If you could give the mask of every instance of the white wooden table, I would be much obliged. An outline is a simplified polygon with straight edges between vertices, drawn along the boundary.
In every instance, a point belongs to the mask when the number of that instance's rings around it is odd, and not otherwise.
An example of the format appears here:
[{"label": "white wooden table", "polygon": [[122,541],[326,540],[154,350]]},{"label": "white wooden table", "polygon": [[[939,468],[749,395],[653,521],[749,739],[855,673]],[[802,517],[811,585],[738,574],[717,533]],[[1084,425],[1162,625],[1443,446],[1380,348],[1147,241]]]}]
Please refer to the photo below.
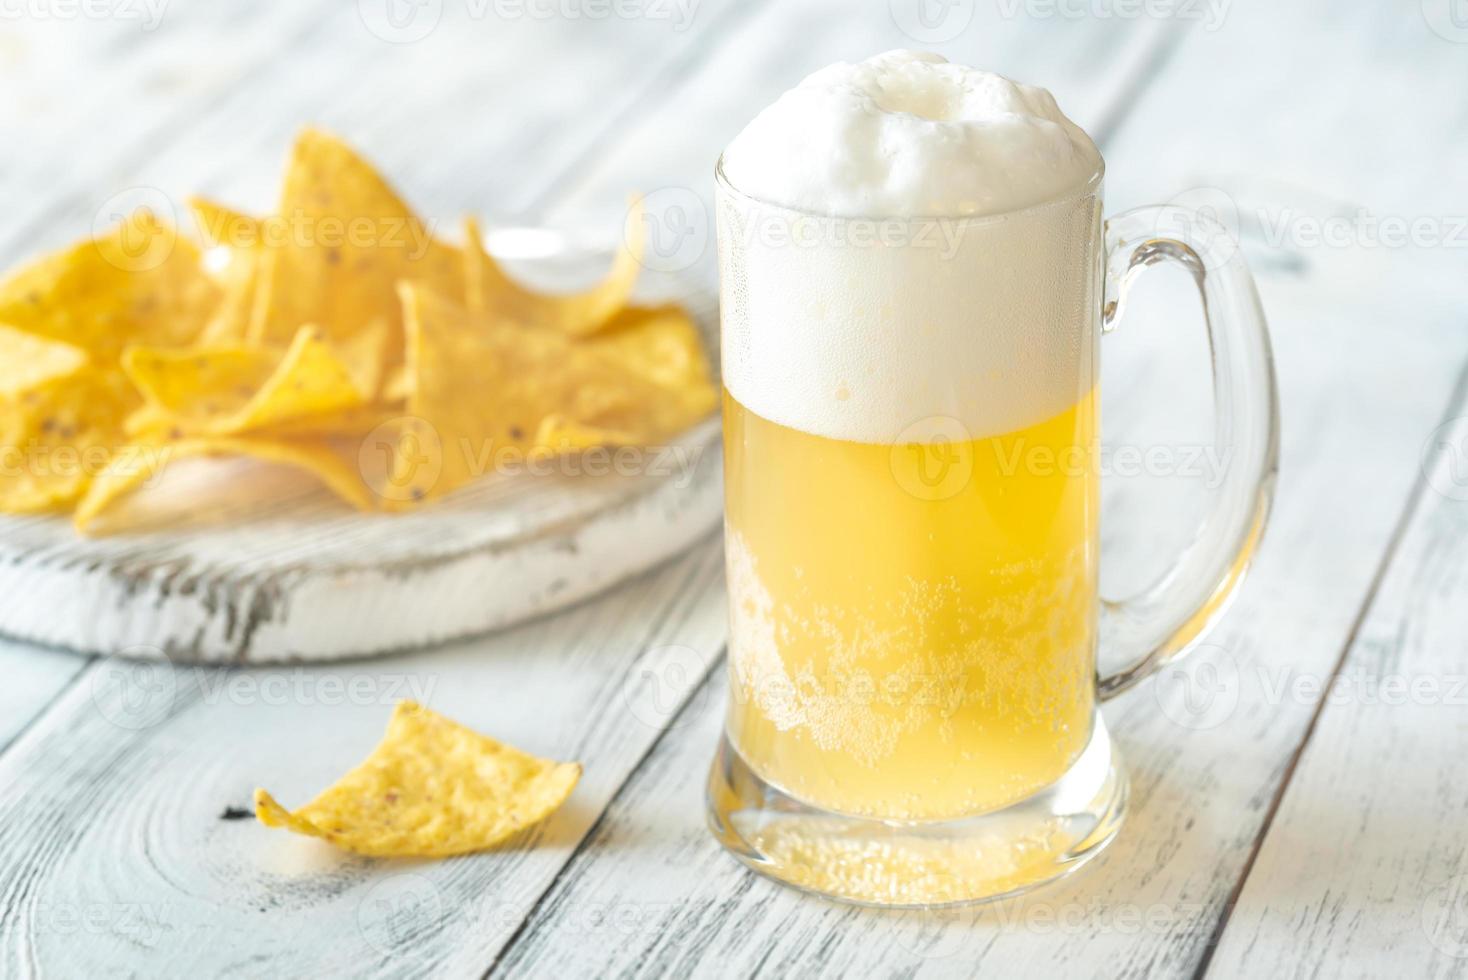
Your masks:
[{"label": "white wooden table", "polygon": [[[707,267],[709,230],[699,213],[716,153],[751,113],[817,65],[917,43],[1048,87],[1104,148],[1111,210],[1178,196],[1234,213],[1273,325],[1282,395],[1283,463],[1274,518],[1259,560],[1230,615],[1189,667],[1143,686],[1105,709],[1133,774],[1133,807],[1121,838],[1080,878],[1020,900],[949,915],[885,914],[812,901],[751,875],[718,850],[702,825],[702,787],[722,710],[723,584],[717,540],[597,600],[512,631],[426,653],[326,667],[242,671],[143,667],[16,645],[0,645],[0,976],[534,975],[1468,976],[1468,419],[1468,28],[1439,0],[1160,3],[957,0],[918,20],[916,0],[699,0],[649,4],[641,17],[589,0],[512,4],[427,0],[386,22],[383,3],[118,0],[95,7],[7,4],[0,22],[0,262],[79,236],[115,190],[144,185],[266,208],[292,130],[314,121],[348,134],[430,215],[602,227],[633,188],[693,216],[686,255]],[[368,862],[225,815],[261,785],[301,802],[373,745],[393,700],[416,695],[456,718],[541,754],[584,761],[587,775],[569,805],[516,849],[434,863]],[[1204,354],[1187,285],[1164,273],[1148,279],[1125,327],[1104,344],[1107,445],[1158,450],[1151,465],[1115,465],[1107,490],[1106,582],[1113,591],[1145,581],[1191,528],[1207,473],[1185,462],[1207,438]]]}]

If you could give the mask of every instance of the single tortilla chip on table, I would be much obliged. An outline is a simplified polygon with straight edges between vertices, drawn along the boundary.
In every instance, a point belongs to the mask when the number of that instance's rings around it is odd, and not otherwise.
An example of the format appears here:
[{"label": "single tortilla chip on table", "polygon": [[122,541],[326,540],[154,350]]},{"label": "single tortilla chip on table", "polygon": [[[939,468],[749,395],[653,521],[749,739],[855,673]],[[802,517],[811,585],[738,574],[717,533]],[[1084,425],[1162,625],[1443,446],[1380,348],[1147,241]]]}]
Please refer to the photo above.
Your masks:
[{"label": "single tortilla chip on table", "polygon": [[292,812],[280,805],[263,788],[255,791],[256,816],[263,824],[326,840],[346,850],[370,856],[441,857],[487,849],[546,818],[566,801],[581,776],[580,764],[556,762],[532,756],[466,728],[412,701],[403,701],[395,709],[384,738],[368,758],[309,803]]}]

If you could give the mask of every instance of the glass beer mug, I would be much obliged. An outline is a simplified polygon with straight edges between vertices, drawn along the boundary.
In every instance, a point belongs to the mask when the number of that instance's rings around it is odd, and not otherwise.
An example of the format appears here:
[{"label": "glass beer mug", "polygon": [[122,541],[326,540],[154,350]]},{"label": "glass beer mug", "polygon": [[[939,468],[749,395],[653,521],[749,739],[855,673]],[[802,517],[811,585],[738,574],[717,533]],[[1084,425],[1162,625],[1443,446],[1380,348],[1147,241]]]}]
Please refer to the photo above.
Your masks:
[{"label": "glass beer mug", "polygon": [[[1125,810],[1127,779],[1097,706],[1183,653],[1222,610],[1252,556],[1268,512],[1277,452],[1275,390],[1265,322],[1245,263],[1220,227],[1180,207],[1147,207],[1102,221],[1102,174],[1037,203],[975,217],[834,217],[771,203],[735,186],[721,160],[716,179],[723,346],[727,565],[730,625],[727,724],[709,777],[709,824],[720,842],[749,866],[776,879],[829,897],[884,906],[932,906],[999,897],[1053,879],[1081,865],[1114,837]],[[1212,359],[1217,446],[1229,464],[1208,518],[1190,547],[1152,588],[1120,602],[1098,596],[1098,342],[1118,320],[1127,288],[1143,267],[1175,262],[1191,273],[1202,295]],[[1098,650],[1120,668],[1098,675]]]}]

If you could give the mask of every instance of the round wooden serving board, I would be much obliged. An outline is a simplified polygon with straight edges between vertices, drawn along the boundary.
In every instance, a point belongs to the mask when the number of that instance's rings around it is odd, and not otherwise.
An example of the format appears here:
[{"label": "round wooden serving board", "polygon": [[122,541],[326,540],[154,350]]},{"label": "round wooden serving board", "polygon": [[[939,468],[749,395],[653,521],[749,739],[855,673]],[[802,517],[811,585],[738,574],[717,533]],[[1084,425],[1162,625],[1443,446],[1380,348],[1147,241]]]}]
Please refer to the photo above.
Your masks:
[{"label": "round wooden serving board", "polygon": [[[492,476],[412,513],[354,514],[302,474],[241,460],[179,462],[124,515],[133,528],[107,537],[83,538],[73,530],[68,516],[0,517],[0,634],[81,652],[197,662],[257,663],[345,658],[431,645],[506,626],[590,596],[673,556],[709,532],[720,519],[722,498],[719,432],[717,418],[707,420],[667,446],[641,452],[624,466],[561,467],[564,472]],[[712,292],[688,279],[648,273],[639,299],[677,298],[696,313],[712,360],[718,361]],[[543,281],[586,278],[585,269],[605,268],[606,257],[579,251],[537,263]]]}]

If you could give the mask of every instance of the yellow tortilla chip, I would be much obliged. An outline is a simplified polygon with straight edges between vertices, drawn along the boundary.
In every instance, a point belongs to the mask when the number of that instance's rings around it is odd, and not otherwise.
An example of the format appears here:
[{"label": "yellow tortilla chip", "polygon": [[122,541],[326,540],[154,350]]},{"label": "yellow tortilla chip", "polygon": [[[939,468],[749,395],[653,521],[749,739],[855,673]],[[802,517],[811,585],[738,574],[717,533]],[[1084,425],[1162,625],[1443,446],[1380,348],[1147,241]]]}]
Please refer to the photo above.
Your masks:
[{"label": "yellow tortilla chip", "polygon": [[244,341],[248,330],[258,278],[259,259],[262,231],[259,220],[202,198],[192,198],[189,203],[202,236],[213,248],[204,260],[206,270],[213,271],[222,291],[222,299],[200,332],[197,342],[200,346]]},{"label": "yellow tortilla chip", "polygon": [[123,433],[131,439],[144,440],[169,438],[174,439],[181,437],[184,433],[174,424],[172,415],[165,409],[156,404],[144,403],[126,416],[123,426]]},{"label": "yellow tortilla chip", "polygon": [[599,425],[608,417],[629,418],[641,407],[661,398],[656,387],[555,332],[495,323],[484,317],[474,317],[450,299],[412,284],[402,285],[407,335],[407,364],[411,382],[406,415],[411,418],[403,437],[414,445],[437,447],[442,457],[437,466],[423,466],[417,456],[403,458],[421,484],[394,476],[394,487],[405,487],[404,501],[416,501],[447,492],[491,471],[499,450],[533,447],[543,419],[558,413],[582,424]]},{"label": "yellow tortilla chip", "polygon": [[585,425],[560,414],[553,414],[545,417],[538,428],[534,441],[536,448],[555,453],[572,453],[592,448],[632,445],[639,441],[639,433],[602,426]]},{"label": "yellow tortilla chip", "polygon": [[640,271],[645,232],[640,200],[634,198],[629,209],[624,233],[608,274],[598,285],[582,293],[560,295],[542,294],[519,284],[506,274],[485,249],[481,230],[473,218],[465,219],[465,291],[467,308],[473,313],[492,313],[527,326],[552,328],[572,336],[587,336],[605,327],[614,314],[629,302],[633,287]]},{"label": "yellow tortilla chip", "polygon": [[[305,436],[360,437],[398,413],[389,407],[377,405],[362,405],[356,407],[284,420],[250,430],[251,436],[294,438]],[[188,435],[170,412],[156,404],[144,404],[127,415],[123,430],[130,439],[146,441],[178,440]]]},{"label": "yellow tortilla chip", "polygon": [[281,421],[254,430],[253,434],[275,437],[325,436],[358,439],[402,414],[402,409],[375,403],[371,403],[319,414]]},{"label": "yellow tortilla chip", "polygon": [[0,283],[0,322],[28,333],[68,343],[100,357],[115,356],[126,344],[181,345],[194,340],[220,298],[220,290],[201,270],[198,248],[148,211],[139,209],[107,234],[38,260],[14,272]]},{"label": "yellow tortilla chip", "polygon": [[188,202],[201,237],[211,246],[227,248],[235,252],[251,253],[262,244],[262,227],[259,219],[205,198],[194,196]]},{"label": "yellow tortilla chip", "polygon": [[120,365],[147,402],[173,417],[202,425],[236,412],[247,403],[275,371],[281,359],[280,351],[242,345],[227,345],[205,348],[174,348],[130,347],[123,354]]},{"label": "yellow tortilla chip", "polygon": [[241,345],[179,350],[133,347],[124,352],[122,366],[148,402],[167,413],[173,426],[185,434],[227,435],[262,429],[277,424],[357,407],[365,402],[350,372],[314,326],[302,326],[285,353]]},{"label": "yellow tortilla chip", "polygon": [[405,365],[398,365],[385,374],[379,394],[380,400],[387,402],[406,402],[411,389],[411,381]]},{"label": "yellow tortilla chip", "polygon": [[83,533],[94,532],[97,519],[118,502],[157,475],[167,466],[182,459],[198,457],[246,456],[265,462],[292,466],[312,474],[340,498],[362,511],[373,510],[373,500],[355,465],[355,457],[337,449],[325,440],[293,440],[252,437],[210,437],[137,445],[134,452],[95,478],[74,512],[73,523]]},{"label": "yellow tortilla chip", "polygon": [[84,367],[72,373],[0,400],[0,512],[19,513],[46,511],[70,504],[82,495],[96,474],[110,465],[122,447],[121,420],[138,402],[127,380],[117,373]]},{"label": "yellow tortilla chip", "polygon": [[719,398],[697,326],[689,314],[678,306],[669,304],[655,307],[629,307],[617,313],[600,333],[583,341],[585,346],[629,371],[658,386],[665,396],[645,409],[643,423],[660,437],[673,434],[710,415],[717,406]]},{"label": "yellow tortilla chip", "polygon": [[15,395],[38,386],[47,381],[72,374],[88,362],[86,351],[73,345],[32,335],[0,324],[0,398]]},{"label": "yellow tortilla chip", "polygon": [[265,242],[249,336],[255,343],[284,344],[304,322],[318,324],[329,341],[339,344],[351,341],[382,316],[391,342],[384,347],[384,367],[390,367],[400,358],[401,315],[395,291],[397,281],[415,279],[458,296],[463,288],[462,260],[457,249],[434,240],[428,228],[369,165],[339,140],[320,131],[306,130],[298,137],[288,167],[277,217],[284,225],[283,240]]},{"label": "yellow tortilla chip", "polygon": [[198,197],[189,203],[205,253],[151,211],[139,208],[104,234],[28,264],[0,282],[0,510],[19,513],[77,504],[78,525],[87,525],[147,479],[127,463],[129,455],[158,450],[166,461],[187,456],[241,454],[306,468],[359,507],[373,503],[365,484],[393,483],[390,503],[406,503],[446,492],[496,468],[501,450],[542,454],[650,442],[682,429],[714,410],[717,395],[694,323],[676,307],[628,308],[646,231],[639,202],[633,201],[622,243],[603,282],[582,293],[544,296],[507,275],[486,252],[474,222],[463,250],[440,242],[368,163],[334,137],[307,129],[294,144],[275,215],[257,218]]},{"label": "yellow tortilla chip", "polygon": [[346,850],[370,856],[443,857],[486,849],[543,820],[565,802],[581,776],[580,764],[560,763],[531,756],[466,728],[412,701],[399,702],[382,741],[367,759],[302,808],[290,813],[261,788],[255,791],[256,816],[264,825],[322,838]]},{"label": "yellow tortilla chip", "polygon": [[333,352],[352,379],[363,400],[370,401],[378,397],[384,372],[384,363],[389,354],[390,326],[386,316],[375,317],[361,332],[333,344]]}]

